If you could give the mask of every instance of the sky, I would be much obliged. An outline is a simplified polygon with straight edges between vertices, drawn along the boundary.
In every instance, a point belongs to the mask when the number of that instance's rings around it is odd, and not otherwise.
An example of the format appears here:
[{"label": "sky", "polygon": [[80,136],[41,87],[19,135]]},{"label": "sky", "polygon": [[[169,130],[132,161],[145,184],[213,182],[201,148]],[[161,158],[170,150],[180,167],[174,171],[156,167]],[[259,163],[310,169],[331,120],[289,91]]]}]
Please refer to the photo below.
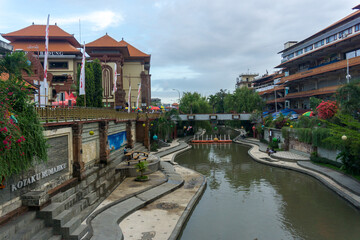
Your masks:
[{"label": "sky", "polygon": [[[0,0],[0,33],[8,33],[28,26],[33,23],[38,24],[46,24],[47,15],[50,14],[50,24],[56,24],[67,32],[73,34],[79,42],[91,42],[107,33],[119,41],[123,38],[135,47],[151,56],[152,98],[161,98],[163,103],[177,102],[179,98],[178,92],[198,92],[205,96],[214,94],[223,88],[231,92],[235,89],[236,78],[242,73],[252,72],[262,75],[267,71],[271,73],[278,69],[273,68],[280,63],[281,55],[277,53],[283,49],[283,44],[288,41],[301,41],[353,12],[352,8],[360,3],[355,0],[247,0],[143,0],[76,0],[50,0]],[[81,38],[80,40],[79,19],[81,23]]]}]

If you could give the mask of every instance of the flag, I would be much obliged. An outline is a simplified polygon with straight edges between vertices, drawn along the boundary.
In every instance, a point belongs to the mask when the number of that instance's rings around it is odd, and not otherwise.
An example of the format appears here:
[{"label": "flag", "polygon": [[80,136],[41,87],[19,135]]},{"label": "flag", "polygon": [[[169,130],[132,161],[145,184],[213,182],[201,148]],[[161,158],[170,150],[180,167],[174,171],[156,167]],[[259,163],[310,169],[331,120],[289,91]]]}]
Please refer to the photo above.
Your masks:
[{"label": "flag", "polygon": [[137,98],[137,106],[135,107],[139,108],[139,100],[141,89],[141,84],[140,82],[139,86]]},{"label": "flag", "polygon": [[44,80],[41,84],[40,82],[40,90],[39,88],[40,94],[40,99],[39,106],[42,105],[46,105],[48,101],[47,96],[48,98],[48,91],[49,87],[47,81],[47,74],[48,56],[49,37],[49,16],[51,15],[48,15],[46,28],[45,31],[45,46],[44,65]]},{"label": "flag", "polygon": [[84,43],[83,52],[81,68],[80,75],[80,82],[79,95],[85,95],[85,41]]},{"label": "flag", "polygon": [[129,84],[129,88],[128,99],[128,114],[130,112],[131,108],[131,84]]},{"label": "flag", "polygon": [[117,90],[117,85],[116,87],[117,79],[117,63],[115,63],[114,74],[114,79],[113,86],[114,84],[113,88],[113,92],[114,94]]},{"label": "flag", "polygon": [[48,15],[46,28],[45,39],[45,48],[44,65],[44,85],[47,89],[48,86],[47,85],[47,71],[48,57],[48,53],[49,37],[49,16],[51,15]]}]

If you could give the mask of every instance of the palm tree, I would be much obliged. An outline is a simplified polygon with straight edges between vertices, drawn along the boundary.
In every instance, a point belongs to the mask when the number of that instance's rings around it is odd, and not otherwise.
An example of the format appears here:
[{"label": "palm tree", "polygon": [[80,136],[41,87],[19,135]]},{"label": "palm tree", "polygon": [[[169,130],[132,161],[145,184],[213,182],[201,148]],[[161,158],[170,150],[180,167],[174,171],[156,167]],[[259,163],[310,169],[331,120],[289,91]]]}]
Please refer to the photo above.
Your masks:
[{"label": "palm tree", "polygon": [[166,141],[169,137],[169,134],[171,130],[176,123],[175,124],[174,118],[176,121],[180,121],[180,119],[178,111],[176,109],[172,109],[164,114],[162,114],[155,124],[155,128],[158,133],[159,136]]}]

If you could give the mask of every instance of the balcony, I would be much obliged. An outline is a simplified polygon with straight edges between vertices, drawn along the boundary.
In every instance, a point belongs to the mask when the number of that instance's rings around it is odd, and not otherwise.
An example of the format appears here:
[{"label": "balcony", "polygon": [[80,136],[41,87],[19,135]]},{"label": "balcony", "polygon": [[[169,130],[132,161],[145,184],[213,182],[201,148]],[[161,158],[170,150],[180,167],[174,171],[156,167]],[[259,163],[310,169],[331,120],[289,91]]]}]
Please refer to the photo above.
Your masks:
[{"label": "balcony", "polygon": [[[280,82],[283,83],[300,79],[317,75],[337,70],[341,69],[345,69],[347,66],[347,60],[343,60],[334,63],[323,66],[313,69],[307,71],[294,74],[282,78]],[[360,65],[360,56],[349,59],[349,67],[353,66]]]},{"label": "balcony", "polygon": [[343,86],[344,85],[335,85],[337,86],[332,86],[319,89],[314,90],[304,91],[292,93],[287,94],[286,99],[290,99],[308,97],[320,95],[335,93],[337,89]]}]

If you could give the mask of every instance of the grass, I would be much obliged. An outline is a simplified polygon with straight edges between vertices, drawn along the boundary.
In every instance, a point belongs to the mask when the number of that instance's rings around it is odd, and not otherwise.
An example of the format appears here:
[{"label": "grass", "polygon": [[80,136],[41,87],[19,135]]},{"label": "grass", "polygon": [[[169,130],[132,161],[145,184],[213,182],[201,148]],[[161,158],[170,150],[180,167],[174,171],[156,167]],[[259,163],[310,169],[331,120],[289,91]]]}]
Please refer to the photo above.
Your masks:
[{"label": "grass", "polygon": [[340,168],[330,164],[324,163],[322,163],[311,161],[315,164],[322,166],[327,167],[334,170],[338,171],[344,174],[352,177],[358,180],[359,182],[360,180],[360,175],[357,175],[351,174]]}]

